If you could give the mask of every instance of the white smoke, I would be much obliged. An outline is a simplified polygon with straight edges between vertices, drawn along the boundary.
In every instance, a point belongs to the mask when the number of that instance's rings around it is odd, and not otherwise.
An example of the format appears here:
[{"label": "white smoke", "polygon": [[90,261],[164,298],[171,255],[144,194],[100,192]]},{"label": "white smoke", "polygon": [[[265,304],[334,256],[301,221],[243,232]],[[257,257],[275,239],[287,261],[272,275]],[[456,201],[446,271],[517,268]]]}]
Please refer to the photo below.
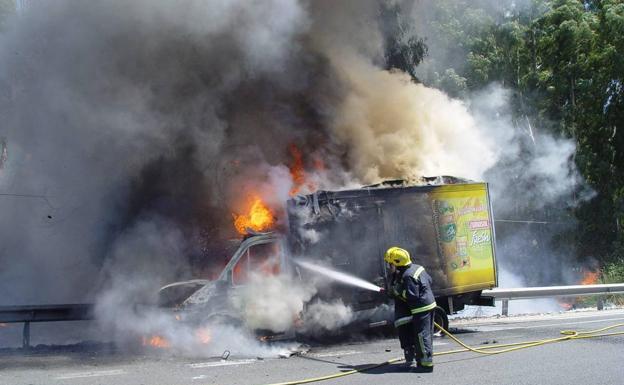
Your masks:
[{"label": "white smoke", "polygon": [[314,213],[309,210],[294,210],[294,214],[297,222],[302,224],[301,226],[297,226],[294,231],[297,231],[299,237],[305,242],[310,242],[310,244],[316,243],[322,239],[323,233],[313,228],[306,228],[303,224],[312,222],[312,217]]},{"label": "white smoke", "polygon": [[104,293],[98,301],[96,311],[98,322],[103,332],[112,337],[118,345],[132,350],[145,349],[158,349],[168,354],[183,354],[198,357],[219,357],[225,352],[240,357],[276,357],[284,354],[289,355],[299,346],[294,343],[287,343],[268,345],[262,342],[249,330],[227,322],[227,320],[211,320],[199,323],[186,320],[182,312],[176,316],[174,312],[149,306],[137,306],[135,302],[136,296],[140,296],[147,289],[139,282],[127,281]]},{"label": "white smoke", "polygon": [[[509,314],[516,314],[543,313],[563,310],[563,308],[556,299],[548,298],[541,299],[535,299],[517,300],[509,301],[508,310]],[[528,282],[504,269],[499,269],[498,273],[500,285],[503,288],[517,288],[526,287]]]},{"label": "white smoke", "polygon": [[[571,242],[552,243],[576,225],[568,210],[592,196],[592,191],[588,189],[574,162],[576,148],[572,139],[556,137],[531,123],[532,118],[527,115],[513,121],[511,110],[512,92],[497,84],[492,84],[471,96],[471,110],[478,123],[497,144],[497,164],[484,174],[489,183],[497,229],[497,259],[501,273],[499,279],[501,286],[520,285],[539,286],[576,283],[572,277],[574,250]],[[527,304],[534,304],[537,312],[550,306],[541,306],[539,301],[528,301]]]},{"label": "white smoke", "polygon": [[282,275],[274,276],[255,273],[250,276],[249,283],[242,288],[240,294],[233,298],[234,305],[241,315],[248,329],[264,329],[279,332],[291,331],[300,317],[305,305],[312,297],[316,293],[316,289],[312,284],[304,283],[289,275]]},{"label": "white smoke", "polygon": [[[564,199],[570,206],[590,198],[592,194],[587,188],[574,162],[576,147],[573,140],[554,136],[531,124],[531,119],[526,115],[514,123],[510,109],[512,92],[498,84],[494,83],[482,90],[474,93],[470,98],[470,108],[475,119],[486,135],[493,140],[498,164],[490,169],[486,175],[491,185],[491,190],[498,207],[513,207],[520,202],[529,202],[537,209]],[[528,186],[520,197],[513,189],[523,185]],[[577,201],[573,202],[574,193]],[[502,215],[508,215],[503,210]]]},{"label": "white smoke", "polygon": [[249,283],[240,289],[240,293],[231,298],[234,306],[241,315],[247,330],[268,330],[278,333],[296,330],[308,334],[320,334],[324,332],[334,330],[351,322],[354,318],[354,311],[340,300],[328,302],[317,299],[313,299],[319,285],[325,285],[328,279],[318,276],[305,282],[290,275],[269,275],[254,273],[251,277]]},{"label": "white smoke", "polygon": [[[556,312],[567,310],[556,299],[550,298],[537,298],[535,299],[530,299],[512,300],[508,302],[508,307],[507,311],[508,315],[515,315]],[[458,317],[478,317],[499,315],[502,314],[502,301],[496,301],[495,307],[475,306],[466,306],[464,310],[458,312]],[[517,274],[512,273],[503,268],[498,268],[499,287],[504,288],[520,288],[530,286]]]},{"label": "white smoke", "polygon": [[332,331],[349,324],[354,318],[354,313],[351,307],[346,305],[339,299],[331,302],[327,302],[316,300],[308,305],[304,314],[303,323],[303,331],[310,333],[317,333],[327,331]]}]

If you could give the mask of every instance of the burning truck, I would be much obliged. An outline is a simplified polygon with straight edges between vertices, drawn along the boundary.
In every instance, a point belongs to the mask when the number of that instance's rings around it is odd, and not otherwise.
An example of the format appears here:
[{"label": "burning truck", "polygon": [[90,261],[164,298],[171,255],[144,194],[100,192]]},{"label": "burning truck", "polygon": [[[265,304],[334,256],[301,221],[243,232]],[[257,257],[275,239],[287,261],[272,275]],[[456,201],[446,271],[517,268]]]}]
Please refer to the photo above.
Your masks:
[{"label": "burning truck", "polygon": [[[232,304],[232,299],[238,296],[254,272],[270,275],[284,274],[296,281],[305,282],[312,280],[315,273],[300,266],[296,261],[303,260],[352,275],[382,287],[386,285],[386,267],[383,261],[384,250],[395,244],[407,249],[416,263],[424,266],[433,278],[436,298],[435,321],[445,327],[449,324],[447,315],[461,310],[467,305],[494,305],[493,298],[481,296],[481,290],[497,287],[494,226],[487,184],[446,176],[422,179],[422,183],[410,184],[403,181],[390,181],[357,189],[338,191],[317,191],[312,194],[295,196],[287,202],[288,230],[281,232],[255,232],[250,229],[216,279],[210,280],[199,279],[169,284],[159,289],[160,305],[182,313],[186,319],[201,322],[225,322],[236,325],[244,325],[244,316]],[[382,293],[348,286],[339,282],[318,285],[314,298],[327,301],[340,300],[355,313],[350,326],[376,327],[391,323],[392,313],[388,298]],[[301,324],[293,321],[293,329],[286,331],[262,330],[262,334],[292,335]],[[266,215],[258,205],[257,215]]]}]

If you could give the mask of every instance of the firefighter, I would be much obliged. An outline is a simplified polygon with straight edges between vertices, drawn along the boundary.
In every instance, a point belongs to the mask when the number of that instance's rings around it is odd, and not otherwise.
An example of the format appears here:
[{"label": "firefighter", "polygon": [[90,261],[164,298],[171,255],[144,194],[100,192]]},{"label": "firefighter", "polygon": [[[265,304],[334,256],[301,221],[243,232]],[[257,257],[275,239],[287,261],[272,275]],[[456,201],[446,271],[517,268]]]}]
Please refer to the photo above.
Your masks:
[{"label": "firefighter", "polygon": [[395,326],[397,330],[401,347],[404,351],[406,368],[412,370],[416,361],[416,372],[433,372],[433,347],[432,343],[433,331],[433,311],[436,306],[435,299],[431,287],[432,279],[422,266],[412,263],[409,252],[399,247],[391,247],[385,253],[384,260],[388,263],[391,274],[388,289],[389,296],[394,299],[395,307]]}]

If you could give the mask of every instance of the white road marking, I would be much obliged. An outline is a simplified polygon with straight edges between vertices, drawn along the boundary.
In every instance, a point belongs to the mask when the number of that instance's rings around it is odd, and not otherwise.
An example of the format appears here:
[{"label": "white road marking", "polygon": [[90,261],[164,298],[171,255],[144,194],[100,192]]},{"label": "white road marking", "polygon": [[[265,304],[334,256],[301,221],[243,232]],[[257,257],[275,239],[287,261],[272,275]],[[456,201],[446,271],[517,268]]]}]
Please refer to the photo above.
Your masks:
[{"label": "white road marking", "polygon": [[307,355],[309,356],[318,358],[329,357],[333,357],[351,355],[355,354],[362,353],[361,351],[349,350],[345,351],[337,351],[322,353],[314,353]]},{"label": "white road marking", "polygon": [[624,310],[604,310],[602,314],[597,314],[601,312],[594,310],[585,312],[578,311],[559,314],[526,315],[522,316],[511,316],[507,318],[492,319],[491,317],[470,320],[457,318],[459,319],[451,320],[451,326],[456,327],[460,327],[484,325],[494,326],[497,325],[512,324],[528,322],[534,322],[560,320],[578,319],[610,315],[624,314]]},{"label": "white road marking", "polygon": [[193,377],[192,376],[192,380],[199,380],[207,378],[207,375],[201,375]]},{"label": "white road marking", "polygon": [[574,325],[589,323],[595,323],[613,321],[623,321],[623,318],[619,318],[615,318],[595,320],[557,323],[545,324],[539,325],[523,326],[517,325],[519,326],[477,326],[479,325],[471,326],[480,331],[493,331],[508,330],[519,329],[542,328],[555,326]]},{"label": "white road marking", "polygon": [[246,359],[244,360],[224,360],[213,362],[205,362],[188,364],[186,365],[192,368],[200,368],[217,367],[222,366],[239,365],[250,364],[259,361],[255,359]]},{"label": "white road marking", "polygon": [[69,373],[55,377],[56,380],[72,379],[81,378],[97,377],[102,376],[107,376],[120,375],[125,373],[124,370],[103,370],[99,371],[79,372]]},{"label": "white road marking", "polygon": [[618,318],[602,319],[598,320],[582,321],[573,322],[559,323],[552,324],[531,326],[527,326],[526,328],[535,328],[547,326],[552,326],[571,325],[589,323],[605,322],[610,321],[624,321],[624,318],[620,317]]}]

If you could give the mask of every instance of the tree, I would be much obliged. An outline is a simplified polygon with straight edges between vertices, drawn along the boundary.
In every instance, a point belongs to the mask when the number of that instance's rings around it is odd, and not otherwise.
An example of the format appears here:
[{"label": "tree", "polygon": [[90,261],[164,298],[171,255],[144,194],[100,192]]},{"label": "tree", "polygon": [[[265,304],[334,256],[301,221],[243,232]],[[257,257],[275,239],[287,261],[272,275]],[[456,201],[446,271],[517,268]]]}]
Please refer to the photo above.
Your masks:
[{"label": "tree", "polygon": [[[575,141],[577,150],[574,159],[584,179],[597,194],[587,202],[575,199],[578,206],[573,212],[580,225],[573,234],[580,258],[591,256],[603,261],[621,261],[624,254],[624,126],[624,2],[619,0],[533,0],[529,2],[474,0],[442,0],[423,5],[425,30],[435,37],[436,50],[432,49],[422,76],[426,83],[443,89],[455,96],[465,95],[467,91],[479,90],[492,82],[498,82],[513,91],[512,114],[518,125],[527,121],[555,135],[565,136]],[[533,215],[527,210],[524,215]]]},{"label": "tree", "polygon": [[414,29],[405,16],[406,12],[402,8],[400,3],[388,4],[384,3],[381,7],[380,15],[381,27],[385,40],[385,61],[386,69],[397,69],[408,73],[414,81],[419,82],[415,70],[419,63],[423,60],[427,53],[427,47],[422,39],[416,36]]}]

